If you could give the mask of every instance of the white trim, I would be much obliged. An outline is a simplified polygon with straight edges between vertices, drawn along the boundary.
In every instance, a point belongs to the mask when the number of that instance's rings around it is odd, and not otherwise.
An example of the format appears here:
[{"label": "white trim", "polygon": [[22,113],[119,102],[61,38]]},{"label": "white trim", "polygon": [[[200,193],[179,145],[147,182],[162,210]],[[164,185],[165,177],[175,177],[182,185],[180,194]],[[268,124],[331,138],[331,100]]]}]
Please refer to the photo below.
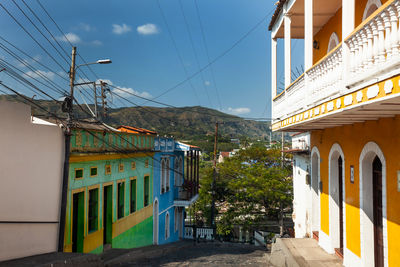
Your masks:
[{"label": "white trim", "polygon": [[[367,257],[371,257],[371,253],[365,252],[367,243],[370,245],[374,242],[367,242],[365,239],[369,237],[366,236],[367,226],[366,227],[367,221],[366,219],[367,215],[364,211],[363,172],[363,162],[368,160],[371,165],[375,155],[378,156],[382,164],[382,205],[383,227],[384,255],[384,266],[388,267],[388,238],[387,226],[386,185],[386,161],[383,153],[379,146],[374,142],[368,142],[364,147],[360,155],[359,162],[359,184],[360,192],[359,190],[360,200],[360,234],[361,254],[362,266],[369,266],[369,263],[374,262],[374,254],[372,250],[372,259]],[[372,231],[372,240],[373,238],[373,229]]]},{"label": "white trim", "polygon": [[362,265],[361,258],[348,249],[346,248],[344,248],[344,254],[346,255],[344,258],[343,265],[347,267],[361,267]]},{"label": "white trim", "polygon": [[339,226],[340,219],[337,213],[339,212],[339,206],[335,202],[335,198],[336,192],[334,182],[338,184],[338,180],[333,181],[333,176],[338,177],[337,170],[337,161],[339,157],[342,157],[343,164],[342,167],[342,196],[343,218],[343,248],[346,248],[346,218],[345,216],[346,212],[345,189],[345,159],[343,151],[339,144],[333,144],[329,153],[329,204],[329,229],[330,249],[331,253],[334,253],[334,249],[339,247],[340,241],[340,224]]},{"label": "white trim", "polygon": [[368,1],[364,10],[363,15],[362,21],[363,21],[371,14],[370,13],[367,17],[368,11],[371,7],[373,5],[375,5],[377,8],[378,9],[380,8],[382,4],[380,0],[368,0]]},{"label": "white trim", "polygon": [[[157,245],[158,244],[159,224],[159,214],[158,216],[159,202],[157,197],[156,197],[153,202],[153,244]],[[156,221],[155,219],[156,217]]]},{"label": "white trim", "polygon": [[333,253],[330,249],[330,241],[329,237],[324,231],[320,230],[319,233],[319,246],[321,246],[325,251],[329,253]]},{"label": "white trim", "polygon": [[[336,32],[333,32],[330,37],[329,39],[327,53],[328,53],[338,45],[339,45],[340,41],[338,36]],[[333,46],[331,45],[332,43],[333,40],[336,43]]]}]

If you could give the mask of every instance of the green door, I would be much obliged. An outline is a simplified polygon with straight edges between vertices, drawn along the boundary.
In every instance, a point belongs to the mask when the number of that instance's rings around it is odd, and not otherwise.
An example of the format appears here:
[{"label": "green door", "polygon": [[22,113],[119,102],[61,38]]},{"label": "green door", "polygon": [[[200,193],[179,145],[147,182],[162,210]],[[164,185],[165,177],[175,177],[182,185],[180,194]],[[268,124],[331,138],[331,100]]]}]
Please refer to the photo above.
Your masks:
[{"label": "green door", "polygon": [[79,252],[83,253],[84,233],[84,192],[79,192],[81,193],[77,193],[73,194],[73,222],[72,229],[73,227],[72,235],[73,233],[72,240],[72,252]]},{"label": "green door", "polygon": [[104,187],[103,208],[103,222],[104,226],[103,237],[103,243],[106,244],[111,244],[112,240],[112,185]]}]

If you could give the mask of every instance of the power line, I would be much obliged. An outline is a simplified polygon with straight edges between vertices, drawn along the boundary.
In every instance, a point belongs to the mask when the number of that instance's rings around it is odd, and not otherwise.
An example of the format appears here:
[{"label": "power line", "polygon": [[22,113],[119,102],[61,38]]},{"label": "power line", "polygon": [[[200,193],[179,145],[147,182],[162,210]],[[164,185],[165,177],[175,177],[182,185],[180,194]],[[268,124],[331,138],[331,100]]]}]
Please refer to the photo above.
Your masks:
[{"label": "power line", "polygon": [[[200,69],[200,65],[197,53],[195,48],[193,39],[188,22],[185,14],[183,6],[181,0],[178,0],[183,18],[186,26],[187,33],[188,33],[191,45],[195,58],[198,69]],[[206,82],[204,78],[203,72],[200,73],[203,84],[204,89],[206,93],[208,100],[211,106],[212,106],[211,100],[209,95],[207,87],[205,84]]]},{"label": "power line", "polygon": [[[198,6],[196,0],[194,0],[195,5],[196,9],[197,17],[199,21],[201,32],[202,37],[206,52],[208,63],[210,63],[210,59],[209,52],[205,36],[204,29],[202,23]],[[213,81],[213,85],[215,89],[220,109],[222,110],[222,107],[219,94],[218,88],[216,82],[215,76],[214,73],[213,68],[210,64],[210,70]]]},{"label": "power line", "polygon": [[[163,11],[160,3],[159,0],[157,0],[157,3],[164,22],[166,26],[167,30],[172,41],[174,47],[178,56],[180,62],[185,73],[186,78],[190,77],[189,76],[189,74],[185,65],[183,61],[182,57],[180,53],[176,42],[174,38],[165,15]],[[191,81],[191,79],[189,79],[189,84],[192,89],[199,104],[200,105],[201,105],[196,91]]]},{"label": "power line", "polygon": [[14,20],[17,25],[21,27],[36,44],[52,59],[63,71],[65,71],[63,66],[45,49],[26,29],[9,11],[0,3],[0,5],[7,14]]},{"label": "power line", "polygon": [[273,11],[273,10],[270,12],[260,20],[249,30],[236,41],[227,49],[223,51],[223,52],[213,59],[207,64],[197,71],[195,72],[185,79],[179,82],[175,85],[167,89],[162,93],[151,99],[153,100],[157,99],[175,89],[187,82],[212,65],[217,61],[222,58],[226,55],[245,39],[263,23],[270,15]]}]

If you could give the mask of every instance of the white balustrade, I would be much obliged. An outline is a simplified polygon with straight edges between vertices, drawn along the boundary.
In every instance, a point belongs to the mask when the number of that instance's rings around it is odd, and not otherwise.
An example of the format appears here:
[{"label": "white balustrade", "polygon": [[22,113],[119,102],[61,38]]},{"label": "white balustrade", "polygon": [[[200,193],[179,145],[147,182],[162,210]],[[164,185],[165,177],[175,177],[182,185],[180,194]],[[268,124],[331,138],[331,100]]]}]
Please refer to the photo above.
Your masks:
[{"label": "white balustrade", "polygon": [[[200,227],[196,227],[196,238],[199,237],[200,239],[213,240],[213,230],[212,228]],[[191,226],[185,226],[185,233],[184,238],[187,239],[194,239],[194,228]]]},{"label": "white balustrade", "polygon": [[[348,37],[344,40],[344,44],[338,46],[293,83],[279,96],[273,100],[273,118],[281,120],[336,97],[347,93],[362,83],[371,82],[381,75],[390,72],[400,72],[400,27],[399,23],[400,11],[400,1],[394,1],[389,4],[373,17],[364,22]],[[348,59],[346,62],[347,66],[342,65],[344,56]],[[345,44],[348,50],[342,49]],[[343,51],[348,51],[343,56]]]}]

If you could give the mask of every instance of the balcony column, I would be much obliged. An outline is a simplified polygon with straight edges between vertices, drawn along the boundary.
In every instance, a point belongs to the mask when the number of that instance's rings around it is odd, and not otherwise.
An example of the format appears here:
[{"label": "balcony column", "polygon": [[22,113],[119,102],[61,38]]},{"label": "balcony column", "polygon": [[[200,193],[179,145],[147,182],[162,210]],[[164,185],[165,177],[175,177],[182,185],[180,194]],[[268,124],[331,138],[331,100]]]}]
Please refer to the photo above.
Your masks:
[{"label": "balcony column", "polygon": [[284,56],[285,60],[285,90],[291,83],[291,21],[290,14],[286,13],[284,17],[284,46],[285,52]]},{"label": "balcony column", "polygon": [[[355,27],[355,0],[342,0],[342,40],[346,40],[344,39],[351,34]],[[350,72],[350,50],[348,42],[342,42],[342,59],[343,59],[342,63],[343,65],[342,70],[342,74],[344,85],[346,85],[346,81],[347,81],[351,78],[349,74]],[[344,86],[342,86],[342,91],[344,91]]]},{"label": "balcony column", "polygon": [[277,40],[271,37],[271,96],[273,100],[276,97],[277,93]]},{"label": "balcony column", "polygon": [[304,62],[305,70],[311,69],[310,68],[312,67],[313,63],[313,0],[305,0],[305,9],[304,7],[305,13],[305,17],[304,15],[305,22],[305,26],[304,33],[305,31],[304,50],[305,48],[304,55],[305,64]]}]

